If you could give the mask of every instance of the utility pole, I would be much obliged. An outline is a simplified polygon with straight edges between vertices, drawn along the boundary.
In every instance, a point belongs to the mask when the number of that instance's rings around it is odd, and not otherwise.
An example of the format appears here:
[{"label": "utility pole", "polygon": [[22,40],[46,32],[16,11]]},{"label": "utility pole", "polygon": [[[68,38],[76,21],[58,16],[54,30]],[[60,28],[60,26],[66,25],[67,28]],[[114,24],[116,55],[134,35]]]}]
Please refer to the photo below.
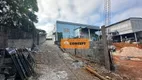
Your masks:
[{"label": "utility pole", "polygon": [[105,60],[104,58],[105,64],[106,69],[110,70],[111,69],[110,66],[111,65],[110,62],[110,53],[108,51],[108,46],[107,41],[106,30],[105,26],[103,26],[101,27],[102,35],[103,44],[104,48],[103,46],[104,50],[104,56]]},{"label": "utility pole", "polygon": [[110,54],[108,48],[108,42],[107,38],[108,34],[106,32],[106,26],[110,25],[111,21],[111,14],[110,16],[111,10],[111,0],[104,0],[104,26],[101,27],[102,33],[102,38],[104,47],[104,51],[105,65],[106,69],[111,70],[111,59]]}]

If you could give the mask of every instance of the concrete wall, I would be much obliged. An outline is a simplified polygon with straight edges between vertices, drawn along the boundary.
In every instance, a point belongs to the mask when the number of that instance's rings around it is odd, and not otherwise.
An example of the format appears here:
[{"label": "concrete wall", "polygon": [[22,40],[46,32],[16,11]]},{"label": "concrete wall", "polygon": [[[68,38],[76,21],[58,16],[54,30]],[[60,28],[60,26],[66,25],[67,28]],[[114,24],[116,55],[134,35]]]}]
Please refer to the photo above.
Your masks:
[{"label": "concrete wall", "polygon": [[4,48],[7,47],[7,42],[8,38],[7,40],[7,35],[1,32],[0,33],[0,48]]},{"label": "concrete wall", "polygon": [[33,43],[33,40],[31,39],[9,39],[8,42],[8,47],[11,47],[22,48],[26,47],[31,48]]},{"label": "concrete wall", "polygon": [[[78,56],[89,60],[100,64],[103,65],[104,65],[104,51],[102,41],[99,41],[95,42],[90,42],[90,48],[88,49],[77,49],[76,52],[76,56]],[[66,49],[64,50],[68,53],[72,53],[71,54],[75,55],[75,49]]]},{"label": "concrete wall", "polygon": [[[8,47],[12,47],[21,48],[26,48],[24,47],[28,48],[31,48],[33,44],[33,39],[9,39],[8,42]],[[45,42],[46,41],[46,37],[44,36],[40,36],[39,39],[39,45]]]},{"label": "concrete wall", "polygon": [[123,22],[122,22],[111,26],[107,28],[107,33],[112,32],[118,31],[120,35],[123,34],[132,33],[133,32],[132,27],[130,20],[128,20]]},{"label": "concrete wall", "polygon": [[39,39],[39,45],[45,42],[46,40],[46,36],[40,36]]},{"label": "concrete wall", "polygon": [[137,32],[142,31],[142,19],[131,19],[131,21],[133,32]]}]

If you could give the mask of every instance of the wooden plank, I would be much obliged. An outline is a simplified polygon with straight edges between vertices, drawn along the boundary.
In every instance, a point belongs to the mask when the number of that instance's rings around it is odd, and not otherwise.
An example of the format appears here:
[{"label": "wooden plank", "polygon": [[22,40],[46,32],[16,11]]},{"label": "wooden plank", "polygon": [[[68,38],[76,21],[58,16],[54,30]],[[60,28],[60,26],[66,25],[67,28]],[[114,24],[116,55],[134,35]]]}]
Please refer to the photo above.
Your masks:
[{"label": "wooden plank", "polygon": [[97,77],[102,80],[109,80],[107,79],[96,72],[92,67],[88,65],[89,66],[85,66],[85,69],[92,73]]}]

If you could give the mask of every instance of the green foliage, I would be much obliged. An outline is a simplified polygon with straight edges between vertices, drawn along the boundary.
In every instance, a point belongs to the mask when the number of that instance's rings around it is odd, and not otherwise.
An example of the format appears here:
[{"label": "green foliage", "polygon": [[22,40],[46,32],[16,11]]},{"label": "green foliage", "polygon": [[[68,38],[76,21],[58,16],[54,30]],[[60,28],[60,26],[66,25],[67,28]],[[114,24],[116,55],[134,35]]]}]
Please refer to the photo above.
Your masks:
[{"label": "green foliage", "polygon": [[37,1],[35,0],[1,0],[0,3],[0,16],[1,14],[0,21],[0,26],[2,26],[7,29],[10,28],[18,28],[29,32],[34,29],[35,29],[35,27],[34,23],[37,23],[38,22],[37,17],[35,14],[35,12],[39,11],[38,10]]}]

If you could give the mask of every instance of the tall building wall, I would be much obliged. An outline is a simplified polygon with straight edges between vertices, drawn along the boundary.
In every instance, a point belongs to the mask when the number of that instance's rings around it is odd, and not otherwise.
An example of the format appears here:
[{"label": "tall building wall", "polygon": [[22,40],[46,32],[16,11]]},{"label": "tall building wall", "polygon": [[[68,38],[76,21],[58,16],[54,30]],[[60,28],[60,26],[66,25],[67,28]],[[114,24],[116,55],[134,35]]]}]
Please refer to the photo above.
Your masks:
[{"label": "tall building wall", "polygon": [[119,32],[119,35],[123,34],[132,33],[133,32],[132,27],[130,20],[122,22],[121,22],[117,24],[115,24],[111,26],[110,25],[107,29],[107,33],[113,32],[117,32],[115,31]]},{"label": "tall building wall", "polygon": [[142,31],[142,19],[131,19],[131,23],[133,32],[137,32]]}]

